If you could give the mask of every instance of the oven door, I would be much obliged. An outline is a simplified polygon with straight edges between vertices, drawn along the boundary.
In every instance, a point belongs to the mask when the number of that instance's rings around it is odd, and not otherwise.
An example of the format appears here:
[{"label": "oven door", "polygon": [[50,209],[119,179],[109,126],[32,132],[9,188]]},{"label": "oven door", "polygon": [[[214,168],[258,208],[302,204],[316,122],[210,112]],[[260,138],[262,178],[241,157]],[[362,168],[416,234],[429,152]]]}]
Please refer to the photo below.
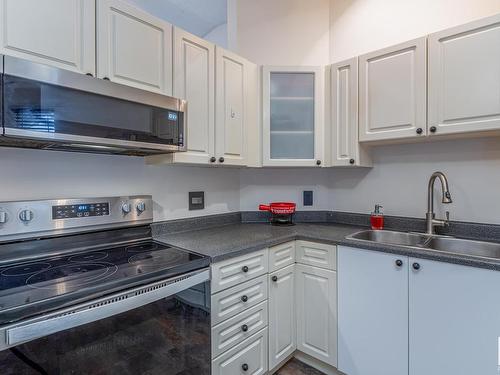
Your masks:
[{"label": "oven door", "polygon": [[211,362],[209,270],[203,271],[164,281],[87,303],[40,318],[3,328],[2,333],[9,348],[0,352],[0,368],[3,374],[148,374],[186,374],[209,375]]},{"label": "oven door", "polygon": [[3,84],[4,116],[3,123],[5,136],[37,141],[62,143],[69,149],[72,145],[76,149],[84,145],[105,146],[119,148],[165,152],[184,151],[186,147],[184,134],[186,103],[185,101],[96,78],[4,55]]}]

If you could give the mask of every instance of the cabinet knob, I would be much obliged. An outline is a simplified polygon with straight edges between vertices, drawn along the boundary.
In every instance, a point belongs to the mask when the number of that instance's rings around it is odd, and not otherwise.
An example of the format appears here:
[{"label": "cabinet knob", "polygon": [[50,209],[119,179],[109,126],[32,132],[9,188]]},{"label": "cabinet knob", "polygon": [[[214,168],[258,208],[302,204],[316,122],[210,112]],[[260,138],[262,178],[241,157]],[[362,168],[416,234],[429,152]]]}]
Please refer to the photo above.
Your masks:
[{"label": "cabinet knob", "polygon": [[420,135],[421,134],[423,133],[423,129],[421,128],[417,128],[416,131],[416,133]]},{"label": "cabinet knob", "polygon": [[274,282],[277,282],[278,281],[278,277],[275,275],[276,276],[272,276],[271,280]]},{"label": "cabinet knob", "polygon": [[320,166],[322,162],[320,161],[322,160],[317,160],[316,163],[316,165]]},{"label": "cabinet knob", "polygon": [[219,160],[220,163],[224,163],[225,160],[224,157],[220,157]]},{"label": "cabinet knob", "polygon": [[246,363],[242,365],[242,370],[244,371],[248,371],[249,368],[248,363],[247,365]]},{"label": "cabinet knob", "polygon": [[395,261],[395,263],[397,267],[401,267],[403,265],[403,261],[399,259]]},{"label": "cabinet knob", "polygon": [[215,158],[217,157],[211,157],[210,160],[211,163],[215,163],[217,159]]},{"label": "cabinet knob", "polygon": [[249,269],[248,266],[243,266],[242,269],[243,272],[246,273],[250,270]]},{"label": "cabinet knob", "polygon": [[247,302],[248,300],[248,296],[244,295],[241,297],[242,302]]},{"label": "cabinet knob", "polygon": [[351,165],[355,164],[355,159],[350,159],[349,162]]},{"label": "cabinet knob", "polygon": [[433,127],[429,127],[431,128],[429,129],[431,133],[436,133],[437,129],[437,127],[435,126],[431,126]]},{"label": "cabinet knob", "polygon": [[413,269],[418,271],[421,267],[420,264],[415,262],[415,263],[412,264]]},{"label": "cabinet knob", "polygon": [[244,332],[247,332],[248,330],[248,326],[245,324],[241,326],[241,330]]}]

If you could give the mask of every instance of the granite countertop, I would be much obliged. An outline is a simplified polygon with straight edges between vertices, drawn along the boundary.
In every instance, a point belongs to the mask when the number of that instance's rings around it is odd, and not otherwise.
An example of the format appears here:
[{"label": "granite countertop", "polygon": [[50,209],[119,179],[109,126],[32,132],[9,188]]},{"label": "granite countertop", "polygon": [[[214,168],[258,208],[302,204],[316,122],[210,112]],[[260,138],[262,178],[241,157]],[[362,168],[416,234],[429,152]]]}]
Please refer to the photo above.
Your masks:
[{"label": "granite countertop", "polygon": [[337,224],[331,223],[299,223],[294,226],[283,227],[275,226],[264,223],[233,223],[196,230],[187,230],[175,233],[157,233],[153,238],[163,243],[210,257],[212,262],[217,262],[265,248],[294,240],[304,240],[345,246],[432,260],[496,270],[500,270],[500,260],[481,258],[460,254],[450,254],[422,248],[400,246],[368,242],[358,240],[346,239],[346,236],[368,228],[363,226]]}]

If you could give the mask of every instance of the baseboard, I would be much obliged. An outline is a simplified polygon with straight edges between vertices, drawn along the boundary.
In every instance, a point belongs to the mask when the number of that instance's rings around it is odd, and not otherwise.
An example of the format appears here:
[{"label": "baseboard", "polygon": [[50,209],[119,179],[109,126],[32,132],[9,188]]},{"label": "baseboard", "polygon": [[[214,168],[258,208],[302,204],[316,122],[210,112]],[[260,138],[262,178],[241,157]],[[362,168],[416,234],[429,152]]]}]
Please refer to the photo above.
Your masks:
[{"label": "baseboard", "polygon": [[288,356],[277,365],[274,368],[270,369],[269,368],[268,374],[272,375],[273,374],[286,364],[289,360],[293,358],[296,352],[294,352]]},{"label": "baseboard", "polygon": [[300,351],[296,351],[293,355],[296,359],[328,375],[345,375],[337,370],[336,368],[332,366],[318,360]]}]

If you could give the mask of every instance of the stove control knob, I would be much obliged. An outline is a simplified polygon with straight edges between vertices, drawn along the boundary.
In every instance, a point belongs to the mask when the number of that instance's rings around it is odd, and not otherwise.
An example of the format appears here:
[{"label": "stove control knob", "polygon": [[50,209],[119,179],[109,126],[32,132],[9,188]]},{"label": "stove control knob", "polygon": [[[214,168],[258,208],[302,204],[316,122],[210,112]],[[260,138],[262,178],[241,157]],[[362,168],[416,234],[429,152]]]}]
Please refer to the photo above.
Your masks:
[{"label": "stove control knob", "polygon": [[34,215],[32,210],[27,209],[23,209],[19,214],[19,218],[22,222],[27,223],[28,223],[32,220]]},{"label": "stove control knob", "polygon": [[146,208],[146,206],[144,202],[139,202],[136,206],[137,211],[140,213],[144,212]]},{"label": "stove control knob", "polygon": [[123,203],[121,209],[122,207],[122,211],[125,215],[126,214],[130,213],[131,209],[131,207],[130,203]]},{"label": "stove control knob", "polygon": [[0,211],[0,224],[3,224],[7,222],[7,213],[4,211]]}]

